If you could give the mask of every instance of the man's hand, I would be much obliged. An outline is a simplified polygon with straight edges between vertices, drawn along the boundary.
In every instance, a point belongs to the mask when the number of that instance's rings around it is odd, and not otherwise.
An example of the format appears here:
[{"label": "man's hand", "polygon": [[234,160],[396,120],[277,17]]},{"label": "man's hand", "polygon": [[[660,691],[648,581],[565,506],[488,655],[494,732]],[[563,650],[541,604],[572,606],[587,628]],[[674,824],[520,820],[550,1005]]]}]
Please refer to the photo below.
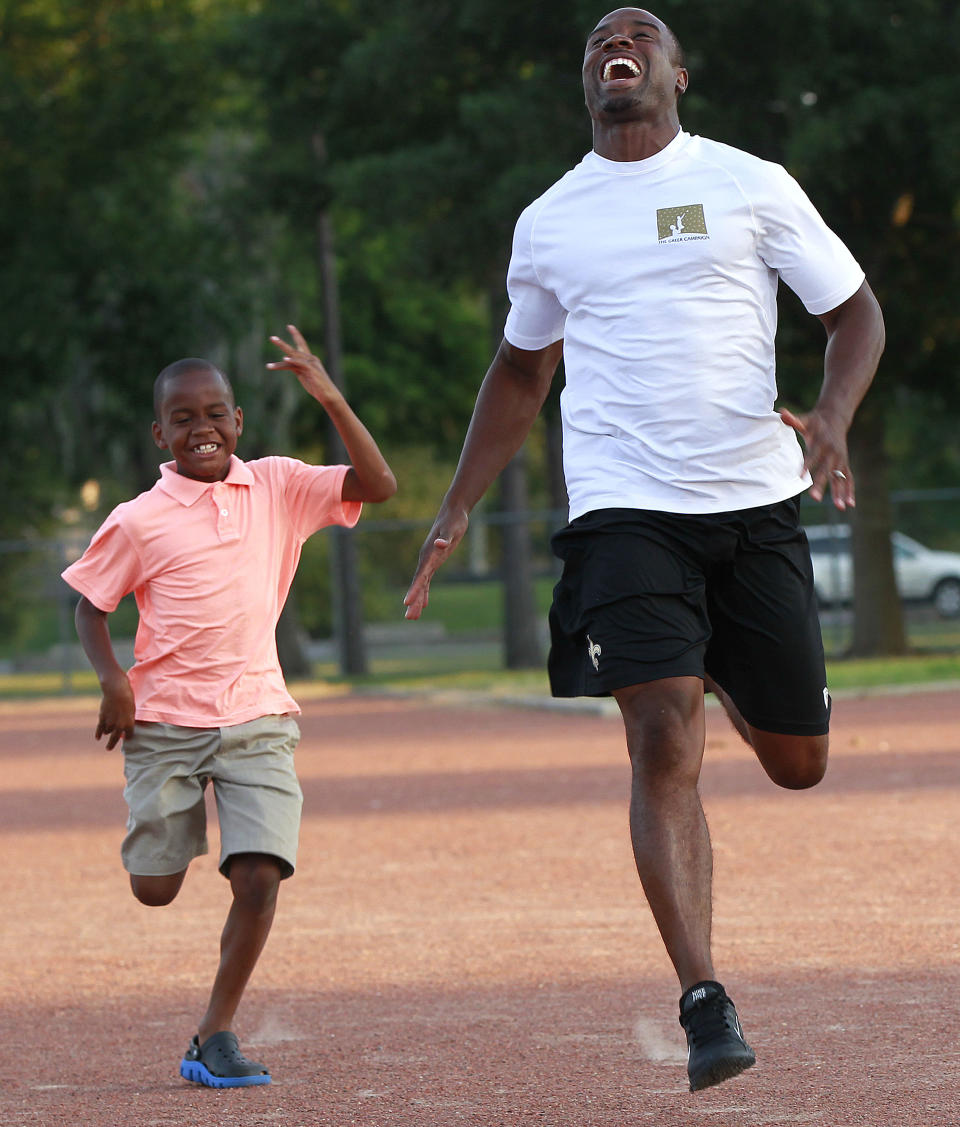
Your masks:
[{"label": "man's hand", "polygon": [[420,552],[417,569],[404,600],[406,608],[405,618],[409,620],[418,619],[429,602],[429,587],[433,576],[462,539],[467,529],[468,519],[466,512],[452,519],[441,513],[437,518]]},{"label": "man's hand", "polygon": [[269,370],[289,370],[294,372],[301,384],[308,393],[322,404],[326,405],[333,399],[341,397],[341,393],[318,357],[313,354],[303,336],[294,325],[288,325],[287,328],[293,343],[288,343],[278,336],[270,336],[270,342],[284,353],[283,360],[266,364]]},{"label": "man's hand", "polygon": [[809,495],[816,501],[823,500],[828,483],[834,504],[840,510],[855,506],[855,490],[847,447],[847,434],[855,413],[874,376],[885,340],[882,312],[868,284],[864,281],[859,289],[841,305],[818,316],[828,336],[824,359],[824,380],[816,406],[808,413],[798,416],[787,410],[780,410],[782,420],[802,437],[805,449],[804,466],[814,481]]},{"label": "man's hand", "polygon": [[537,350],[519,349],[503,339],[481,386],[456,472],[436,520],[421,550],[417,569],[404,601],[407,619],[417,619],[427,605],[431,579],[463,537],[467,529],[469,513],[524,442],[544,402],[562,353],[562,340]]},{"label": "man's hand", "polygon": [[107,735],[106,748],[111,751],[122,739],[133,735],[135,719],[135,704],[133,691],[126,674],[122,673],[101,684],[103,693],[95,736],[98,741],[102,736]]},{"label": "man's hand", "polygon": [[822,500],[828,484],[835,507],[840,510],[855,506],[855,491],[853,474],[849,464],[845,428],[815,408],[810,412],[800,417],[785,409],[779,411],[783,422],[794,429],[802,438],[805,446],[804,469],[810,473],[814,481],[809,495],[816,501]]}]

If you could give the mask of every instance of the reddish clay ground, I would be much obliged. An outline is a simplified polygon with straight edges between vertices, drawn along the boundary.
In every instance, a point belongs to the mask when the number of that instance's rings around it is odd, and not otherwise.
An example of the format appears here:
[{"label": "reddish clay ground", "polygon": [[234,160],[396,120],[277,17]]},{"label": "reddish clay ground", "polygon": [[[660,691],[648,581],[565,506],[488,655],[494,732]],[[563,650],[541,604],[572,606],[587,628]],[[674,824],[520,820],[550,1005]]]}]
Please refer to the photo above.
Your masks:
[{"label": "reddish clay ground", "polygon": [[119,757],[94,745],[92,700],[0,707],[0,824],[4,853],[0,1125],[89,1127],[454,1126],[753,1127],[780,1125],[900,1127],[959,1124],[960,1028],[956,1015],[960,984],[960,692],[839,701],[835,708],[833,763],[823,786],[800,794],[777,791],[712,710],[702,788],[716,850],[716,956],[760,1061],[746,1076],[698,1095],[687,1093],[674,981],[634,875],[626,828],[628,773],[616,718],[507,708],[456,709],[415,702],[351,697],[308,702],[299,759],[306,797],[300,869],[283,891],[277,924],[241,1012],[241,1042],[275,1074],[270,1087],[217,1093],[181,1082],[176,1066],[206,999],[228,892],[210,857],[197,862],[178,902],[166,909],[145,909],[130,897],[117,855],[123,820]]}]

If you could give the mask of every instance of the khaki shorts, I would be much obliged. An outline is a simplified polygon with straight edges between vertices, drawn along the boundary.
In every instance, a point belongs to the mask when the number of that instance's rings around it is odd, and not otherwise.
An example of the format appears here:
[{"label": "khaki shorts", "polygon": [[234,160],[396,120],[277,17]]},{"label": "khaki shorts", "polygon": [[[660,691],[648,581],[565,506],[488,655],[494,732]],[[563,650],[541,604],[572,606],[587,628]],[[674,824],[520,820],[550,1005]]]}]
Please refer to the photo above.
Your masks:
[{"label": "khaki shorts", "polygon": [[220,871],[228,877],[231,856],[241,853],[262,853],[278,858],[285,878],[291,876],[295,867],[303,796],[294,769],[294,752],[301,736],[296,721],[290,715],[273,715],[222,728],[193,728],[158,722],[136,722],[134,735],[124,741],[125,799],[129,808],[127,835],[120,850],[124,866],[131,874],[165,876],[183,871],[195,857],[208,853],[204,791],[212,781],[217,806],[221,840]]}]

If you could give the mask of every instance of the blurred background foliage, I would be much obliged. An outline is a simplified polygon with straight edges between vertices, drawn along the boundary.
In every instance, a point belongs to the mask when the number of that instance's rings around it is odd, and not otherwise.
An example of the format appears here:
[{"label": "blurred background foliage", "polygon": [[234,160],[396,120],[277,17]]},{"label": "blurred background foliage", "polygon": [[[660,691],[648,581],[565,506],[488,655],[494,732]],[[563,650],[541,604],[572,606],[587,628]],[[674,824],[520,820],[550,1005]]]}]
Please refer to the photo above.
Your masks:
[{"label": "blurred background foliage", "polygon": [[[324,456],[325,423],[282,374],[266,373],[267,337],[293,320],[319,349],[323,334],[317,263],[317,221],[323,211],[334,221],[343,320],[344,372],[349,397],[397,468],[402,488],[388,514],[414,520],[432,515],[444,489],[505,311],[504,277],[514,220],[523,207],[581,157],[591,144],[579,76],[584,38],[605,10],[582,0],[542,2],[312,0],[4,0],[0,9],[0,246],[0,362],[5,418],[0,540],[47,536],[70,522],[92,530],[113,504],[151,485],[161,456],[149,438],[151,383],[158,369],[181,355],[206,355],[230,371],[247,416],[242,456],[272,452]],[[686,50],[692,81],[680,112],[685,127],[786,164],[863,264],[885,310],[889,340],[864,433],[899,489],[959,484],[960,330],[960,8],[947,0],[801,0],[778,6],[759,0],[672,0],[654,10],[674,28]],[[782,400],[808,406],[822,372],[822,331],[785,291],[779,340]],[[311,633],[329,626],[326,549],[318,544],[305,557],[299,604]],[[369,562],[382,589],[401,585],[412,569],[422,531]],[[552,507],[559,502],[543,435],[532,436],[531,506]],[[0,595],[0,626],[11,631],[19,610]],[[942,539],[960,548],[960,522],[949,520]],[[99,489],[83,503],[80,490],[93,479]]]}]

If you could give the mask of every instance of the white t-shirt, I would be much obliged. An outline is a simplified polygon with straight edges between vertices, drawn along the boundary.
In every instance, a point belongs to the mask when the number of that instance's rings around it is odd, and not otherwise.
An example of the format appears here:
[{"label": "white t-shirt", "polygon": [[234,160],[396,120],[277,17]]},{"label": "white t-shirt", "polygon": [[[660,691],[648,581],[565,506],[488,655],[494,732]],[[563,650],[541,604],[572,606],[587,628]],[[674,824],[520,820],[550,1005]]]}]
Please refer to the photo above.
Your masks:
[{"label": "white t-shirt", "polygon": [[681,132],[662,151],[640,162],[614,162],[592,152],[521,214],[516,227],[507,284],[511,305],[504,332],[508,342],[532,351],[563,338],[566,384],[561,397],[565,472],[572,518],[601,507],[623,507],[685,513],[722,512],[778,502],[809,487],[798,438],[773,409],[777,395],[774,348],[778,277],[782,277],[813,315],[829,312],[855,293],[865,278],[859,266],[784,168],[727,146]]}]

